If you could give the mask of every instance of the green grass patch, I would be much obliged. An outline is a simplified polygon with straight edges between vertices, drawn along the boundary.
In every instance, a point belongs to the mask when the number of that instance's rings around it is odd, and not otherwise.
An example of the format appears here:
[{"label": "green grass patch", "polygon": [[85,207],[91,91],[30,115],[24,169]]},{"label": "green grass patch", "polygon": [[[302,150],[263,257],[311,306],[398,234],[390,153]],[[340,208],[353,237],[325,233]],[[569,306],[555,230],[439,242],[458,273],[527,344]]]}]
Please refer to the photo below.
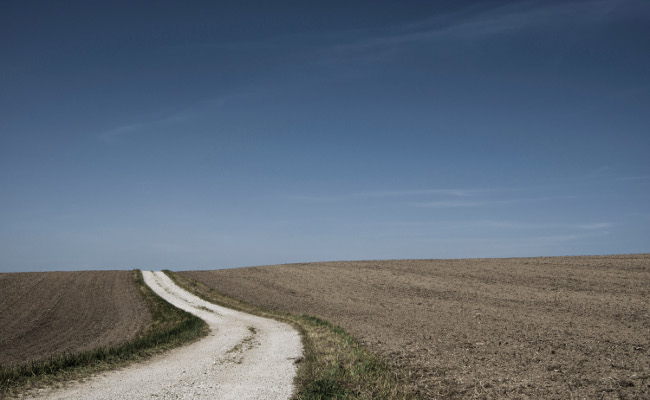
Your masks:
[{"label": "green grass patch", "polygon": [[300,400],[337,399],[412,399],[419,398],[410,391],[410,385],[402,380],[398,374],[391,370],[386,363],[359,343],[356,339],[342,328],[316,316],[306,315],[295,315],[253,306],[231,297],[226,296],[193,279],[165,269],[165,272],[175,283],[205,300],[219,305],[288,323],[295,327],[301,333],[304,352],[303,358],[297,361],[299,365],[296,380],[297,391],[292,398]]},{"label": "green grass patch", "polygon": [[206,335],[209,331],[207,324],[199,318],[175,307],[158,296],[145,284],[140,270],[133,270],[134,282],[147,305],[152,320],[147,330],[134,339],[118,345],[98,348],[91,350],[55,355],[46,360],[36,361],[13,367],[0,367],[0,398],[33,388],[73,379],[82,379],[93,373],[119,367],[195,340]]}]

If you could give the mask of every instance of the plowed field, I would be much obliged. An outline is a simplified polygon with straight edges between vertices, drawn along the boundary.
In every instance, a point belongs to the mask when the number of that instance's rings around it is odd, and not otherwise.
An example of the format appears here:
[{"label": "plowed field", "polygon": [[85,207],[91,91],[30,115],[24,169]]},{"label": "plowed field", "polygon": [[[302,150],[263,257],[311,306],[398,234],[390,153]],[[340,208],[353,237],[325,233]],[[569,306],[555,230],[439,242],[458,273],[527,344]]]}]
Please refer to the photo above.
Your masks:
[{"label": "plowed field", "polygon": [[0,273],[0,364],[7,366],[15,365],[32,360],[42,360],[54,354],[84,350],[123,342],[136,336],[149,324],[150,316],[145,303],[138,293],[130,271],[81,271],[73,272]]},{"label": "plowed field", "polygon": [[380,354],[413,383],[424,397],[497,398],[650,398],[650,255],[625,255],[545,258],[337,262],[282,265],[223,270],[181,272],[226,294],[256,305],[292,312],[317,315],[342,326]]}]

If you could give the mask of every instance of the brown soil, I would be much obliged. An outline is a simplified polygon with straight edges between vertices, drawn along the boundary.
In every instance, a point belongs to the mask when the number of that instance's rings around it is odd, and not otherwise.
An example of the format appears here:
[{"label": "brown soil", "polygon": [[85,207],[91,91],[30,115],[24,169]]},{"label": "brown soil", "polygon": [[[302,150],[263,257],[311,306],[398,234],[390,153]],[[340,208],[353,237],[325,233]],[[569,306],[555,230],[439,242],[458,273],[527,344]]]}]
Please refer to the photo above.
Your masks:
[{"label": "brown soil", "polygon": [[603,256],[502,259],[368,261],[295,264],[223,270],[181,272],[226,294],[256,305],[291,312],[317,315],[342,326],[376,351],[413,382],[422,397],[491,398],[650,398],[650,255]]},{"label": "brown soil", "polygon": [[55,354],[85,350],[123,342],[134,337],[149,325],[150,316],[145,303],[138,292],[130,271],[81,271],[73,272],[0,273],[0,364],[7,366],[16,365],[33,360],[41,360]]}]

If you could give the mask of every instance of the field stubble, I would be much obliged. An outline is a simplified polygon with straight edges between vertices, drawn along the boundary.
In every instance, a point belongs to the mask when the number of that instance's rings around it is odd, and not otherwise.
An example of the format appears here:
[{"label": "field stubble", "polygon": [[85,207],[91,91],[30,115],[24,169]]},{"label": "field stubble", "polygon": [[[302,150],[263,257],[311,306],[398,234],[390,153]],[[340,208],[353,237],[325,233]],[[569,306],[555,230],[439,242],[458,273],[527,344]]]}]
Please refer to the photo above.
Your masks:
[{"label": "field stubble", "polygon": [[397,371],[410,380],[422,397],[481,398],[570,398],[650,398],[650,255],[601,256],[500,259],[363,261],[295,264],[209,271],[189,271],[180,273],[204,283],[220,292],[258,306],[300,314],[316,315],[343,327],[384,358]]}]

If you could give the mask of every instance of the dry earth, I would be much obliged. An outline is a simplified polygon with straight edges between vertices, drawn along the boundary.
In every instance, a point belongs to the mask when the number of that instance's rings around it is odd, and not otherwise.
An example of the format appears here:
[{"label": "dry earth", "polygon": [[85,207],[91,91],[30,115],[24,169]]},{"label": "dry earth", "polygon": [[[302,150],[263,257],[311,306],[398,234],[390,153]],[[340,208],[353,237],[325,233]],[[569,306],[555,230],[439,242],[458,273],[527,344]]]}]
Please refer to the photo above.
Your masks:
[{"label": "dry earth", "polygon": [[501,259],[368,261],[295,264],[224,270],[182,272],[224,293],[256,305],[297,313],[307,313],[323,317],[345,328],[382,356],[412,381],[423,397],[493,398],[650,398],[650,255],[601,256]]},{"label": "dry earth", "polygon": [[130,271],[80,271],[72,272],[0,273],[0,365],[11,366],[65,352],[81,351],[123,342],[133,338],[149,325],[150,317],[146,304],[137,291]]},{"label": "dry earth", "polygon": [[229,399],[235,400],[258,399],[287,399],[291,396],[296,368],[295,361],[301,357],[302,347],[299,334],[290,325],[217,306],[197,298],[174,284],[164,273],[143,271],[144,282],[160,296],[175,306],[197,315],[208,323],[212,333],[200,340],[189,345],[177,348],[141,363],[137,363],[118,370],[102,373],[79,383],[71,383],[62,389],[48,388],[29,393],[37,398],[58,399],[110,400],[117,399]]}]

